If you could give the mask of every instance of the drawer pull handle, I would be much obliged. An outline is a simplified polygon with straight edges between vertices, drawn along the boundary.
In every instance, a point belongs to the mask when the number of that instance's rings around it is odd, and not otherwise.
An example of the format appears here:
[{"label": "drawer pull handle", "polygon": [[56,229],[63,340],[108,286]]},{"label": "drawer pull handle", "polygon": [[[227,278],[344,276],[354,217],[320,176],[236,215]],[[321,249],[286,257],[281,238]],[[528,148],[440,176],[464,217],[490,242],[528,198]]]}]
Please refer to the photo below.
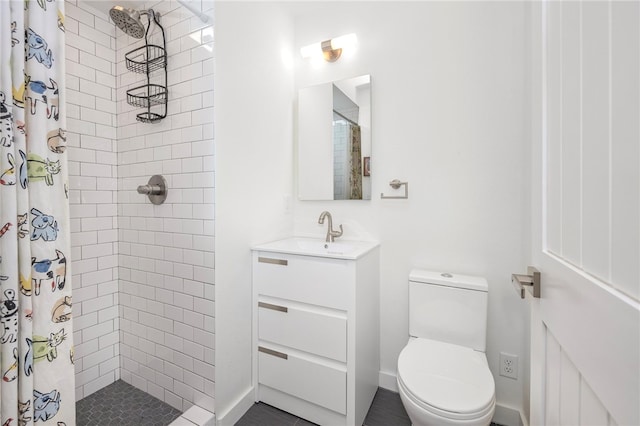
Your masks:
[{"label": "drawer pull handle", "polygon": [[258,351],[270,355],[281,358],[286,360],[288,359],[288,355],[284,353],[273,350],[259,346],[258,347]]},{"label": "drawer pull handle", "polygon": [[263,302],[258,302],[258,307],[277,311],[281,312],[286,313],[288,312],[288,308],[284,306],[277,305]]},{"label": "drawer pull handle", "polygon": [[283,259],[270,258],[264,257],[258,257],[258,262],[262,263],[266,263],[280,265],[286,266],[288,265],[288,261]]}]

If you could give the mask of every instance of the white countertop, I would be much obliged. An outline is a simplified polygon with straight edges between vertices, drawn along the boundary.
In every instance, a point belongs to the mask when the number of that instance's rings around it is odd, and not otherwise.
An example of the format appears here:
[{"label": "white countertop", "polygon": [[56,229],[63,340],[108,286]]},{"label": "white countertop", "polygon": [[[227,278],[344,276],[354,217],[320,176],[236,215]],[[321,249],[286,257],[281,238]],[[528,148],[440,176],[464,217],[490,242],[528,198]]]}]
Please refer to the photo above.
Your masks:
[{"label": "white countertop", "polygon": [[290,254],[352,260],[356,260],[375,248],[379,246],[379,242],[351,241],[346,240],[331,242],[326,242],[322,239],[317,238],[299,237],[292,237],[280,240],[257,245],[251,248],[256,251],[276,252]]}]

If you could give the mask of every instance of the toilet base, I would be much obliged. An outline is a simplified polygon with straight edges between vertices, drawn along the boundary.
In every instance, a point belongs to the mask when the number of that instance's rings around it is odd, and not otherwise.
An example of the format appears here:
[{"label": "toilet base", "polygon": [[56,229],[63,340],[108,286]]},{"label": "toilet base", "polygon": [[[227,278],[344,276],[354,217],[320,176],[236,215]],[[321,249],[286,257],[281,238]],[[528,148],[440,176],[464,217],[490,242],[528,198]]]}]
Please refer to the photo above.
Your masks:
[{"label": "toilet base", "polygon": [[461,420],[462,419],[450,419],[427,411],[423,408],[419,406],[407,395],[403,384],[398,380],[399,393],[403,404],[412,423],[412,426],[490,426],[495,409],[495,403],[491,410],[478,418]]}]

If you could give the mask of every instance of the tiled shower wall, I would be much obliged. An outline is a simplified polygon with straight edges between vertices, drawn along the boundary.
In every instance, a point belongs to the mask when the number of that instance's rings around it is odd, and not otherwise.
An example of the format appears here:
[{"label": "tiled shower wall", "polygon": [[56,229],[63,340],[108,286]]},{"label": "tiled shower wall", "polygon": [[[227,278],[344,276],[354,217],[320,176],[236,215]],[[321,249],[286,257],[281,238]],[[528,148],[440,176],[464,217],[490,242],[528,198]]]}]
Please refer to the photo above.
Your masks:
[{"label": "tiled shower wall", "polygon": [[[131,38],[118,30],[117,41],[118,200],[119,250],[119,288],[121,341],[120,350],[122,379],[181,410],[187,410],[193,403],[214,412],[214,154],[213,129],[213,29],[172,0],[145,4],[161,13],[161,24],[165,27],[167,43],[169,99],[168,116],[159,123],[145,124],[136,121],[136,114],[142,111],[126,104],[126,89],[142,85],[146,77],[127,70],[124,60],[126,53],[142,45],[142,41]],[[169,186],[168,198],[163,205],[153,206],[145,196],[136,193],[137,186],[145,184],[153,174],[163,174]],[[163,80],[162,71],[156,71],[151,77],[154,84]],[[153,30],[153,43],[162,44],[158,32]],[[202,2],[206,11],[211,15],[212,2]],[[199,9],[201,2],[194,0],[193,5]]]},{"label": "tiled shower wall", "polygon": [[66,86],[67,130],[69,169],[69,193],[71,220],[72,271],[76,384],[76,398],[80,399],[111,383],[119,378],[119,347],[117,193],[115,30],[105,14],[73,1],[65,1],[66,17]]},{"label": "tiled shower wall", "polygon": [[[124,65],[124,54],[140,44],[116,29],[103,10],[95,9],[81,1],[66,0],[68,143],[72,229],[72,254],[76,383],[76,398],[80,399],[120,378],[183,410],[195,404],[214,411],[214,229],[213,116],[212,109],[213,79],[212,29],[175,2],[164,1],[145,5],[160,12],[167,33],[169,93],[168,117],[158,124],[142,124],[135,121],[136,110],[125,103],[126,89],[141,83],[140,76],[132,74]],[[169,184],[169,197],[163,206],[153,206],[134,190],[154,173],[164,174]],[[212,3],[202,2],[205,10],[211,12]]]},{"label": "tiled shower wall", "polygon": [[333,129],[334,161],[333,159],[334,175],[333,190],[335,199],[348,199],[351,195],[348,191],[349,168],[348,135],[349,126],[343,121],[336,120],[334,114]]}]

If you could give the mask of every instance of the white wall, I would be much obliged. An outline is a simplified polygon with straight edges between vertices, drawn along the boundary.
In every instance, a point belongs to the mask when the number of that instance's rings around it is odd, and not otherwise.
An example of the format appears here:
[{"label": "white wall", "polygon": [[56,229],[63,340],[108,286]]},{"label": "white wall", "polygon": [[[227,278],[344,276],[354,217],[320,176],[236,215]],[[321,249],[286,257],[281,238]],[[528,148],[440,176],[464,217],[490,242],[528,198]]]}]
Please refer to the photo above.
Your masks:
[{"label": "white wall", "polygon": [[[228,2],[216,2],[216,70],[215,74],[216,174],[219,184],[216,190],[216,364],[224,366],[217,371],[216,383],[219,391],[216,401],[216,417],[223,424],[233,424],[243,412],[229,412],[251,388],[252,367],[251,330],[251,261],[250,246],[291,234],[292,219],[287,200],[292,191],[293,71],[290,65],[293,47],[293,25],[290,17],[272,3]],[[252,404],[254,395],[248,395],[244,403]]]},{"label": "white wall", "polygon": [[76,385],[76,399],[81,399],[120,378],[119,361],[118,276],[117,263],[118,244],[117,223],[116,85],[115,48],[115,28],[105,13],[80,2],[66,0],[65,4],[67,112],[70,201],[73,286],[73,301]]},{"label": "white wall", "polygon": [[[368,202],[294,202],[294,233],[322,236],[325,232],[315,219],[322,210],[329,209],[338,223],[344,223],[344,238],[373,238],[381,242],[381,372],[395,376],[397,357],[408,339],[408,272],[415,267],[485,276],[490,283],[487,356],[496,381],[498,404],[522,408],[522,383],[497,375],[499,351],[525,356],[525,311],[510,282],[510,273],[523,271],[527,239],[525,214],[528,186],[524,167],[529,138],[526,129],[528,97],[526,74],[528,20],[526,4],[518,2],[433,2],[381,3],[342,4],[338,14],[327,4],[296,16],[296,47],[352,32],[358,35],[358,51],[348,59],[316,66],[299,58],[296,69],[296,88],[368,73],[372,75],[372,200]],[[394,193],[388,183],[395,178],[410,182],[409,200],[380,200],[379,193]],[[383,373],[382,386],[396,385]]]},{"label": "white wall", "polygon": [[[372,168],[373,196],[371,202],[298,202],[294,204],[294,233],[322,235],[323,231],[314,219],[321,210],[330,209],[338,223],[344,223],[345,238],[373,238],[381,242],[381,351],[381,369],[383,373],[395,374],[397,358],[407,339],[407,280],[410,269],[417,267],[485,276],[490,282],[487,357],[496,380],[498,403],[519,408],[522,404],[522,386],[516,381],[497,376],[500,350],[524,357],[524,310],[510,282],[510,274],[524,269],[526,180],[523,165],[528,142],[525,119],[527,100],[525,73],[527,24],[525,4],[505,2],[420,2],[403,4],[377,3],[342,5],[340,14],[334,14],[331,8],[319,8],[296,19],[296,46],[352,32],[358,35],[358,52],[348,60],[316,67],[300,59],[296,74],[296,87],[367,73],[372,75]],[[396,178],[410,182],[409,200],[380,200],[378,193],[392,193],[388,182]]]},{"label": "white wall", "polygon": [[[117,31],[118,117],[119,273],[122,379],[183,411],[195,404],[213,412],[215,403],[214,285],[214,160],[213,123],[213,31],[210,20],[208,26],[177,3],[166,0],[145,4],[161,14],[161,23],[166,30],[169,98],[168,116],[156,124],[136,122],[136,116],[141,110],[126,104],[126,90],[146,83],[146,76],[127,70],[124,59],[126,53],[145,42]],[[164,204],[154,207],[146,197],[136,192],[136,186],[146,184],[150,175],[161,174],[167,179],[168,197]],[[152,26],[150,42],[162,45],[161,33]],[[151,75],[152,83],[162,83],[164,78],[160,70]],[[203,2],[204,10],[211,15],[212,2]]]},{"label": "white wall", "polygon": [[[523,271],[528,238],[526,208],[528,188],[526,172],[528,94],[526,72],[528,22],[526,4],[512,2],[341,2],[338,13],[334,4],[322,2],[239,4],[220,2],[217,8],[216,131],[218,187],[216,297],[218,304],[217,363],[226,367],[218,373],[218,416],[223,416],[250,387],[250,244],[286,234],[323,236],[326,230],[316,222],[320,212],[329,209],[345,229],[344,239],[375,239],[381,242],[381,384],[392,388],[398,354],[407,341],[407,279],[410,268],[418,267],[485,276],[490,282],[488,356],[490,367],[496,373],[500,350],[525,357],[525,311],[510,282],[510,273]],[[293,217],[284,211],[283,194],[298,192],[291,176],[295,103],[297,88],[364,74],[372,75],[372,201],[293,201]],[[344,55],[337,63],[316,66],[298,57],[300,46],[353,32],[357,33],[359,44],[355,56]],[[522,409],[522,382],[496,376],[498,404]],[[380,200],[378,193],[394,193],[387,183],[395,178],[410,182],[409,200]],[[294,49],[294,72],[282,65],[280,51],[282,44]]]}]

